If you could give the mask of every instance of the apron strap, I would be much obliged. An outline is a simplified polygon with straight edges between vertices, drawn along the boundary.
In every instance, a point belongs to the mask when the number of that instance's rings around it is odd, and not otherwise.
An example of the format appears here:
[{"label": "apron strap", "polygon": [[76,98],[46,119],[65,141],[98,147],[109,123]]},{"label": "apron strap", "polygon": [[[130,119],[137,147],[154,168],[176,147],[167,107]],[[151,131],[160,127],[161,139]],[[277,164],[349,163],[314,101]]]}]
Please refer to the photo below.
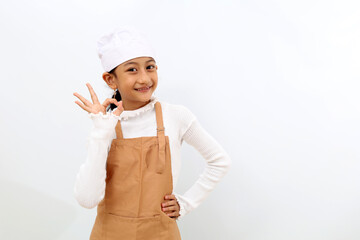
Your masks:
[{"label": "apron strap", "polygon": [[162,110],[160,102],[156,102],[155,105],[156,116],[157,126],[157,136],[159,144],[159,162],[157,166],[157,173],[161,174],[164,171],[165,167],[165,132],[164,134],[165,129],[163,123],[163,117]]},{"label": "apron strap", "polygon": [[115,128],[116,132],[116,138],[119,139],[123,139],[123,137],[121,125],[121,121],[119,120],[117,123]]},{"label": "apron strap", "polygon": [[[157,126],[157,134],[159,149],[159,162],[157,166],[157,173],[161,174],[164,171],[165,167],[165,144],[166,146],[165,134],[164,132],[165,130],[163,122],[163,117],[162,110],[160,102],[156,102],[155,105],[156,118]],[[116,125],[115,129],[116,131],[117,139],[123,139],[123,135],[121,125],[121,121],[119,120]]]}]

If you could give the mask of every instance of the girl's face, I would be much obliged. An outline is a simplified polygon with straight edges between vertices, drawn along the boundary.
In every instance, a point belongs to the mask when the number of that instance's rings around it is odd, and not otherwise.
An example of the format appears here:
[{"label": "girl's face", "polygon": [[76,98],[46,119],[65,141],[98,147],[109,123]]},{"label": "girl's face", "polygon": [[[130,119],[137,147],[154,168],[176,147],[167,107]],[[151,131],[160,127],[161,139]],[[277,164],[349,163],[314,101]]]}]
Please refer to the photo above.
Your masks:
[{"label": "girl's face", "polygon": [[[129,110],[136,109],[140,107],[149,102],[150,99],[157,86],[158,82],[157,67],[155,60],[151,57],[140,57],[131,59],[117,66],[115,70],[115,76],[106,72],[103,75],[104,80],[106,81],[108,85],[114,89],[116,87],[120,92],[122,98],[123,104],[125,110]],[[149,88],[148,90],[142,91],[136,89]]]}]

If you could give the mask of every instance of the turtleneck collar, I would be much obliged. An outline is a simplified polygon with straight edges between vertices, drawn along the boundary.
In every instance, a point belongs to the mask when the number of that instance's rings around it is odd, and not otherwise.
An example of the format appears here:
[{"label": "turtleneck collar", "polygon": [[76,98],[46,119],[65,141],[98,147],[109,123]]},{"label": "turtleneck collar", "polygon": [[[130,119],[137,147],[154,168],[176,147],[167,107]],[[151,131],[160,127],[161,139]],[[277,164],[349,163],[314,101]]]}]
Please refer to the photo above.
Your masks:
[{"label": "turtleneck collar", "polygon": [[134,110],[125,110],[120,114],[119,119],[122,120],[126,120],[129,118],[134,117],[152,109],[153,109],[156,102],[159,101],[157,97],[153,94],[150,99],[150,102],[142,107],[139,108]]}]

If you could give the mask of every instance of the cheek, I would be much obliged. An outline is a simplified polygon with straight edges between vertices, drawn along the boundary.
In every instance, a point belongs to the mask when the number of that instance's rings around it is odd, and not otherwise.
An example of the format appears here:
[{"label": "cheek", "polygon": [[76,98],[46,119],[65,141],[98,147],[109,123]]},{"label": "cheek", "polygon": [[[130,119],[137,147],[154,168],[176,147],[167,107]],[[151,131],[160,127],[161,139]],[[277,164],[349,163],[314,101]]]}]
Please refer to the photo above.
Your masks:
[{"label": "cheek", "polygon": [[133,81],[129,79],[128,78],[126,82],[125,80],[122,84],[124,88],[129,89],[134,89],[135,81]]},{"label": "cheek", "polygon": [[152,77],[152,78],[155,84],[159,83],[158,82],[158,80],[157,76],[156,76]]},{"label": "cheek", "polygon": [[127,83],[122,83],[120,86],[121,91],[125,94],[128,92],[130,92],[134,90],[135,92],[136,90],[134,89],[134,85]]}]

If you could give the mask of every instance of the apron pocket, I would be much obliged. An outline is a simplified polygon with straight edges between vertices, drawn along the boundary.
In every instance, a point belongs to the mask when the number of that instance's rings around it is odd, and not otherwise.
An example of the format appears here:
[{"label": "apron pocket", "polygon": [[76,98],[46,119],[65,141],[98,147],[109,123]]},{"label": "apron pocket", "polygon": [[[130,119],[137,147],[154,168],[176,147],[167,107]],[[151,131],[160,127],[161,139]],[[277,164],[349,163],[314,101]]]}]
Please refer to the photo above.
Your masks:
[{"label": "apron pocket", "polygon": [[180,230],[179,230],[176,219],[174,218],[169,217],[165,212],[161,211],[161,216],[164,220],[162,221],[166,222],[166,239],[177,240],[181,240]]},{"label": "apron pocket", "polygon": [[166,213],[161,210],[160,209],[161,214],[162,214],[164,219],[167,219],[167,221],[172,222],[176,222],[176,219],[174,218],[172,218],[166,214]]},{"label": "apron pocket", "polygon": [[148,217],[139,217],[137,218],[120,216],[115,214],[107,213],[107,218],[105,221],[105,228],[106,240],[125,239],[131,239],[158,240],[160,237],[160,214]]}]

